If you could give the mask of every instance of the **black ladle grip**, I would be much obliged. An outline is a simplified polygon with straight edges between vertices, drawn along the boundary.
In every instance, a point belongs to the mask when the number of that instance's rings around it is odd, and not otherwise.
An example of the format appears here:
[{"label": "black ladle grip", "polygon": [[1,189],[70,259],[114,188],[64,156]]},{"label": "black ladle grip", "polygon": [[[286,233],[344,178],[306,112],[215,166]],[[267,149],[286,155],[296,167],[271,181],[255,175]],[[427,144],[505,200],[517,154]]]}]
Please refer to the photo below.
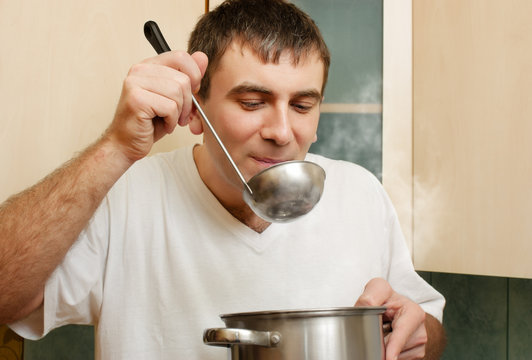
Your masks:
[{"label": "black ladle grip", "polygon": [[159,54],[170,51],[170,48],[163,36],[156,22],[152,21],[147,21],[144,25],[144,32],[145,36],[155,50]]}]

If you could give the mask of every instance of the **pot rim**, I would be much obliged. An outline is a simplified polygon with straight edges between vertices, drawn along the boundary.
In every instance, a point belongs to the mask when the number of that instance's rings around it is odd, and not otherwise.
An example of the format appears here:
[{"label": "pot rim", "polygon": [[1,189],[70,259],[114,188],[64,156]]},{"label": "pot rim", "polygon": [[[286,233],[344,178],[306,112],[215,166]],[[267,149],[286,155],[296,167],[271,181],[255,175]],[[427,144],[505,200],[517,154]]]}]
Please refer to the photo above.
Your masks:
[{"label": "pot rim", "polygon": [[340,307],[322,308],[300,309],[279,310],[259,311],[237,313],[221,314],[219,318],[224,319],[242,317],[267,318],[271,319],[276,318],[291,318],[337,316],[368,315],[379,315],[384,313],[387,307],[367,306],[360,306],[358,307]]}]

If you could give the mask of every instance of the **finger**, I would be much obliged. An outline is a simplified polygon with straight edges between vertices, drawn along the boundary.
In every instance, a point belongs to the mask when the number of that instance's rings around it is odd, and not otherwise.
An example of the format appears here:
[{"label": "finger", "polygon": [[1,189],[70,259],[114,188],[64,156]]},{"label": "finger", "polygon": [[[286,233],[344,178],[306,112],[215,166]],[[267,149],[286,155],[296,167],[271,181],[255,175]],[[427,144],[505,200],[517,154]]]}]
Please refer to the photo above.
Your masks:
[{"label": "finger", "polygon": [[131,86],[138,86],[146,90],[157,94],[163,96],[176,102],[177,118],[181,125],[186,125],[192,109],[190,78],[187,75],[176,70],[165,66],[147,63],[134,66],[130,72],[128,79],[132,84]]},{"label": "finger", "polygon": [[190,82],[192,85],[192,90],[199,86],[200,82],[204,72],[199,66],[197,60],[202,66],[205,61],[206,55],[202,53],[197,53],[193,57],[186,52],[182,51],[170,51],[148,59],[144,60],[143,63],[157,64],[167,66],[185,74],[190,78]]},{"label": "finger", "polygon": [[169,114],[166,116],[171,116],[172,120],[175,116],[176,122],[168,122],[174,126],[178,123],[185,126],[192,111],[191,93],[189,80],[185,75],[178,73],[172,79],[166,78],[142,78],[137,80],[139,86],[146,90],[175,102],[175,113]]},{"label": "finger", "polygon": [[[208,60],[207,55],[202,52],[199,51],[194,53],[191,56],[194,60],[198,66],[200,70],[201,76],[202,78],[204,75],[208,64]],[[198,81],[198,84],[193,84],[192,89],[193,87],[193,92],[196,93],[199,91],[199,87],[200,83]]]},{"label": "finger", "polygon": [[[131,99],[132,114],[139,120],[139,126],[135,132],[141,137],[145,137],[152,133],[154,134],[154,140],[156,141],[161,138],[164,133],[169,133],[173,131],[177,123],[178,114],[176,102],[168,98],[142,88],[136,87],[130,91],[128,95]],[[160,118],[156,121],[151,121],[156,118]],[[155,129],[152,127],[157,125]]]},{"label": "finger", "polygon": [[393,290],[386,280],[379,278],[374,278],[368,282],[363,292],[355,304],[355,306],[380,306],[386,303],[389,298],[394,294]]},{"label": "finger", "polygon": [[408,339],[404,346],[403,347],[402,352],[403,352],[410,349],[426,345],[427,341],[428,340],[426,327],[422,323],[416,330]]},{"label": "finger", "polygon": [[[386,348],[386,359],[395,359],[400,353],[404,349],[412,348],[426,343],[426,330],[424,327],[424,314],[423,310],[413,303],[408,303],[401,307],[395,314],[392,324],[392,331],[388,340]],[[419,327],[423,330],[418,331]]]},{"label": "finger", "polygon": [[195,94],[200,88],[201,80],[206,70],[208,63],[208,57],[202,52],[196,52],[191,55],[182,51],[170,51],[172,52],[163,53],[156,57],[145,60],[144,63],[151,64],[163,65],[184,74],[188,77],[188,82],[190,86],[186,87],[186,91],[182,91],[183,99],[183,110],[179,117],[178,122],[181,126],[186,126],[190,121],[190,115],[192,108],[192,94],[188,89],[190,88]]},{"label": "finger", "polygon": [[154,116],[152,116],[152,120],[155,127],[154,132],[154,141],[158,141],[163,135],[172,133],[177,125],[178,121],[178,111],[176,102],[164,97],[162,97],[153,93],[147,93],[146,98],[151,98],[151,111]]},{"label": "finger", "polygon": [[[419,327],[415,334],[411,336],[399,354],[398,359],[423,359],[426,349],[426,341],[423,340],[426,339],[426,331],[424,327]],[[387,359],[393,359],[397,355],[393,351],[388,349],[388,344],[391,334],[391,332],[385,336],[384,340],[387,350],[386,354],[388,355]]]},{"label": "finger", "polygon": [[424,345],[420,345],[420,346],[402,352],[397,358],[399,360],[413,360],[424,359],[426,351]]}]

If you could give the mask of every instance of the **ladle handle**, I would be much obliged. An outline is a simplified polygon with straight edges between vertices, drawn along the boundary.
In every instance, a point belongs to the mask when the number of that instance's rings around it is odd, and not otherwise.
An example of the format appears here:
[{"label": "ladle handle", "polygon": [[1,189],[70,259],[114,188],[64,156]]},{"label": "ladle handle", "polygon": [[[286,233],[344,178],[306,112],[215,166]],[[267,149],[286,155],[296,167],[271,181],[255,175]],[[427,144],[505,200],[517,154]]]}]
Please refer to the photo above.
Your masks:
[{"label": "ladle handle", "polygon": [[[147,39],[158,54],[170,51],[171,50],[164,38],[156,22],[152,21],[147,21],[144,26],[144,33]],[[192,101],[207,125],[224,153],[247,191],[252,195],[252,191],[227,150],[201,107],[192,93]]]},{"label": "ladle handle", "polygon": [[171,50],[169,46],[163,36],[156,22],[152,21],[147,21],[144,26],[144,32],[145,36],[157,53],[160,54]]},{"label": "ladle handle", "polygon": [[220,147],[222,149],[233,168],[240,179],[246,190],[251,196],[253,193],[243,176],[234,162],[231,156],[223,144],[221,140],[201,107],[198,103],[193,94],[192,96],[192,100],[198,111],[201,115]]}]

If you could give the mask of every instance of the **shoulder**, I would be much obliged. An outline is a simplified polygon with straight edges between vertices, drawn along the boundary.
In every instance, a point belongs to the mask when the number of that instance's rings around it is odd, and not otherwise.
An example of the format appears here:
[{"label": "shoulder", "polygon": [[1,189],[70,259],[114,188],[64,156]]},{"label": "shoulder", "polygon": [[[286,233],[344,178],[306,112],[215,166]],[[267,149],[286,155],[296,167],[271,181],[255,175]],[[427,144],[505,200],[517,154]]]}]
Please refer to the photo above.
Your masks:
[{"label": "shoulder", "polygon": [[144,158],[136,162],[125,174],[127,179],[149,180],[152,181],[158,178],[165,178],[174,174],[182,172],[187,170],[191,161],[193,164],[192,153],[192,149],[189,147],[176,149],[170,152],[158,153],[152,155]]},{"label": "shoulder", "polygon": [[363,167],[354,163],[342,160],[335,160],[320,155],[309,153],[306,158],[307,161],[314,162],[321,166],[326,172],[326,178],[328,182],[340,183],[347,182],[353,186],[368,186],[378,188],[382,187],[380,182],[375,175]]},{"label": "shoulder", "polygon": [[175,181],[175,179],[184,178],[183,174],[188,172],[189,164],[193,162],[191,148],[180,148],[174,151],[163,153],[158,153],[144,158],[138,161],[129,168],[126,172],[114,185],[110,193],[117,193],[136,191],[140,191],[144,192],[161,190]]},{"label": "shoulder", "polygon": [[357,210],[370,214],[373,210],[385,217],[389,217],[393,212],[393,206],[381,182],[373,173],[361,166],[347,161],[330,159],[316,154],[308,154],[306,160],[314,162],[321,166],[325,171],[326,175],[324,192],[323,196],[324,202],[334,207],[342,209],[351,213]]},{"label": "shoulder", "polygon": [[183,165],[187,162],[188,157],[192,157],[192,151],[190,147],[186,147],[184,148],[179,148],[175,150],[169,152],[157,153],[146,157],[138,161],[130,168],[129,173],[141,172],[150,171],[157,169],[171,168]]}]

